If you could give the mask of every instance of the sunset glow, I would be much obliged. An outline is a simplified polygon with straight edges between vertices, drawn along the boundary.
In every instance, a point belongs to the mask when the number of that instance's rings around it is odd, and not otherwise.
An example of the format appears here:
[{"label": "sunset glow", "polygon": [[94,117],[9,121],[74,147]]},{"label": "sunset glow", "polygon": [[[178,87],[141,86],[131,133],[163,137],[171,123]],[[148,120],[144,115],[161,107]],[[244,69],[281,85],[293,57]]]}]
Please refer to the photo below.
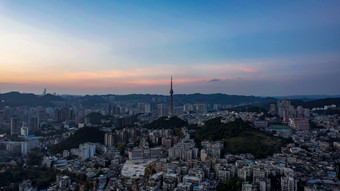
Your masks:
[{"label": "sunset glow", "polygon": [[[214,93],[267,95],[296,94],[338,94],[340,77],[340,11],[340,4],[337,0],[327,4],[313,0],[309,4],[294,1],[277,3],[245,2],[227,2],[203,3],[174,1],[162,2],[137,2],[133,5],[126,2],[86,1],[23,1],[9,0],[0,2],[0,92],[21,91],[39,93],[45,88],[50,92],[65,94],[149,93],[167,94],[170,76],[173,75],[177,93]],[[289,87],[288,91],[281,91]]]}]

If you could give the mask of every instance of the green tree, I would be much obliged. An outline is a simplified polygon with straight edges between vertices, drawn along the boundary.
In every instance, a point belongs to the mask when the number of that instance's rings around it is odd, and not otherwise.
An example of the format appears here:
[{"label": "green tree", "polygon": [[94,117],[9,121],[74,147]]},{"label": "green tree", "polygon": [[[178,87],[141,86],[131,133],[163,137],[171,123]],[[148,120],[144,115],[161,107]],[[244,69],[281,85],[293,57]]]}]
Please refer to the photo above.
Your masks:
[{"label": "green tree", "polygon": [[32,150],[31,150],[27,157],[28,166],[29,165],[40,165],[42,160],[42,156],[39,154],[40,150],[38,149],[34,149]]},{"label": "green tree", "polygon": [[224,185],[222,182],[218,182],[216,189],[216,191],[225,191],[226,189],[225,183]]},{"label": "green tree", "polygon": [[118,150],[119,150],[121,155],[123,156],[125,153],[126,145],[123,143],[117,143],[116,146]]},{"label": "green tree", "polygon": [[99,128],[91,127],[83,127],[75,132],[74,134],[62,142],[56,145],[51,148],[52,153],[60,153],[64,150],[70,150],[71,148],[75,148],[79,146],[79,144],[86,143],[84,142],[100,143],[104,143],[104,134]]},{"label": "green tree", "polygon": [[228,182],[225,183],[219,182],[216,188],[217,191],[241,191],[242,189],[242,182],[238,177],[236,178],[232,178],[226,181]]}]

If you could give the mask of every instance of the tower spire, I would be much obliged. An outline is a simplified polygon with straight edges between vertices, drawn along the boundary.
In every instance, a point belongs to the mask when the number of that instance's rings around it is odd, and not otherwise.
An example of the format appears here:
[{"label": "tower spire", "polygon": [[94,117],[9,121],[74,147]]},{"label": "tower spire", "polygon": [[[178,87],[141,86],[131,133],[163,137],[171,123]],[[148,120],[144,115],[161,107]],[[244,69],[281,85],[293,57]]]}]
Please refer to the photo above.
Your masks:
[{"label": "tower spire", "polygon": [[170,93],[169,91],[170,95],[170,118],[173,114],[173,93],[174,93],[173,89],[172,76],[171,77],[171,82]]}]

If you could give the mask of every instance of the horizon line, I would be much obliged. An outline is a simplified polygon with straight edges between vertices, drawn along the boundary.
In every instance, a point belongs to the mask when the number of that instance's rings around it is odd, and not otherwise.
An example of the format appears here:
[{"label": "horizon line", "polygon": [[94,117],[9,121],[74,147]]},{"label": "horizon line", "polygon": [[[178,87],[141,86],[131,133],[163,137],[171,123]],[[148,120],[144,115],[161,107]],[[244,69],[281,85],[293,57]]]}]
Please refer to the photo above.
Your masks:
[{"label": "horizon line", "polygon": [[[271,97],[275,98],[286,97],[299,97],[304,98],[304,96],[309,97],[317,97],[315,96],[325,97],[329,96],[329,98],[340,97],[340,94],[319,94],[299,95],[281,95],[271,96],[263,95],[265,96],[255,95],[235,94],[230,94],[217,92],[213,93],[202,93],[196,92],[194,93],[185,93],[173,94],[176,95],[191,95],[195,94],[208,95],[218,94],[234,96],[245,96],[264,97]],[[138,93],[120,94],[109,93],[107,94],[59,94],[56,92],[52,93],[46,93],[46,95],[51,94],[49,95],[62,96],[102,96],[113,95],[118,96],[137,95],[146,95],[165,96],[171,96],[167,94],[142,93]],[[7,92],[0,92],[0,96],[3,94],[14,93],[27,94],[40,95],[44,95],[31,92],[10,91]]]}]

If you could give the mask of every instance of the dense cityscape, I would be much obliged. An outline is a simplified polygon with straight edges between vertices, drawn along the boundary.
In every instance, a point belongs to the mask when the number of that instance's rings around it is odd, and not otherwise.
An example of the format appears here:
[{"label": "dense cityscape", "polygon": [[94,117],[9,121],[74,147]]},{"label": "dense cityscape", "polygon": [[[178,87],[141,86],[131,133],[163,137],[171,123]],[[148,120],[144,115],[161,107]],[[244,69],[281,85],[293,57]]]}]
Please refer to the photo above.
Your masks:
[{"label": "dense cityscape", "polygon": [[[59,96],[46,93],[46,89],[36,97],[53,100],[50,104],[55,106],[28,106],[33,104],[10,106],[6,105],[7,100],[3,98],[0,111],[1,149],[1,171],[0,176],[1,190],[97,190],[153,190],[202,191],[219,190],[268,191],[273,190],[290,191],[339,190],[340,150],[340,119],[337,105],[333,104],[310,108],[292,104],[298,100],[265,99],[260,107],[249,104],[229,105],[198,103],[179,103],[174,94],[171,78],[170,96],[151,96],[151,102],[140,102],[137,95],[133,100],[117,101],[114,95],[103,96],[105,100],[97,103],[89,98],[82,101],[72,96]],[[338,103],[340,98],[312,100],[315,105],[334,102]],[[14,92],[10,94],[26,95]],[[13,105],[12,99],[9,105]]]},{"label": "dense cityscape", "polygon": [[0,191],[340,191],[340,0],[281,1],[221,0],[36,0],[0,0]]}]

